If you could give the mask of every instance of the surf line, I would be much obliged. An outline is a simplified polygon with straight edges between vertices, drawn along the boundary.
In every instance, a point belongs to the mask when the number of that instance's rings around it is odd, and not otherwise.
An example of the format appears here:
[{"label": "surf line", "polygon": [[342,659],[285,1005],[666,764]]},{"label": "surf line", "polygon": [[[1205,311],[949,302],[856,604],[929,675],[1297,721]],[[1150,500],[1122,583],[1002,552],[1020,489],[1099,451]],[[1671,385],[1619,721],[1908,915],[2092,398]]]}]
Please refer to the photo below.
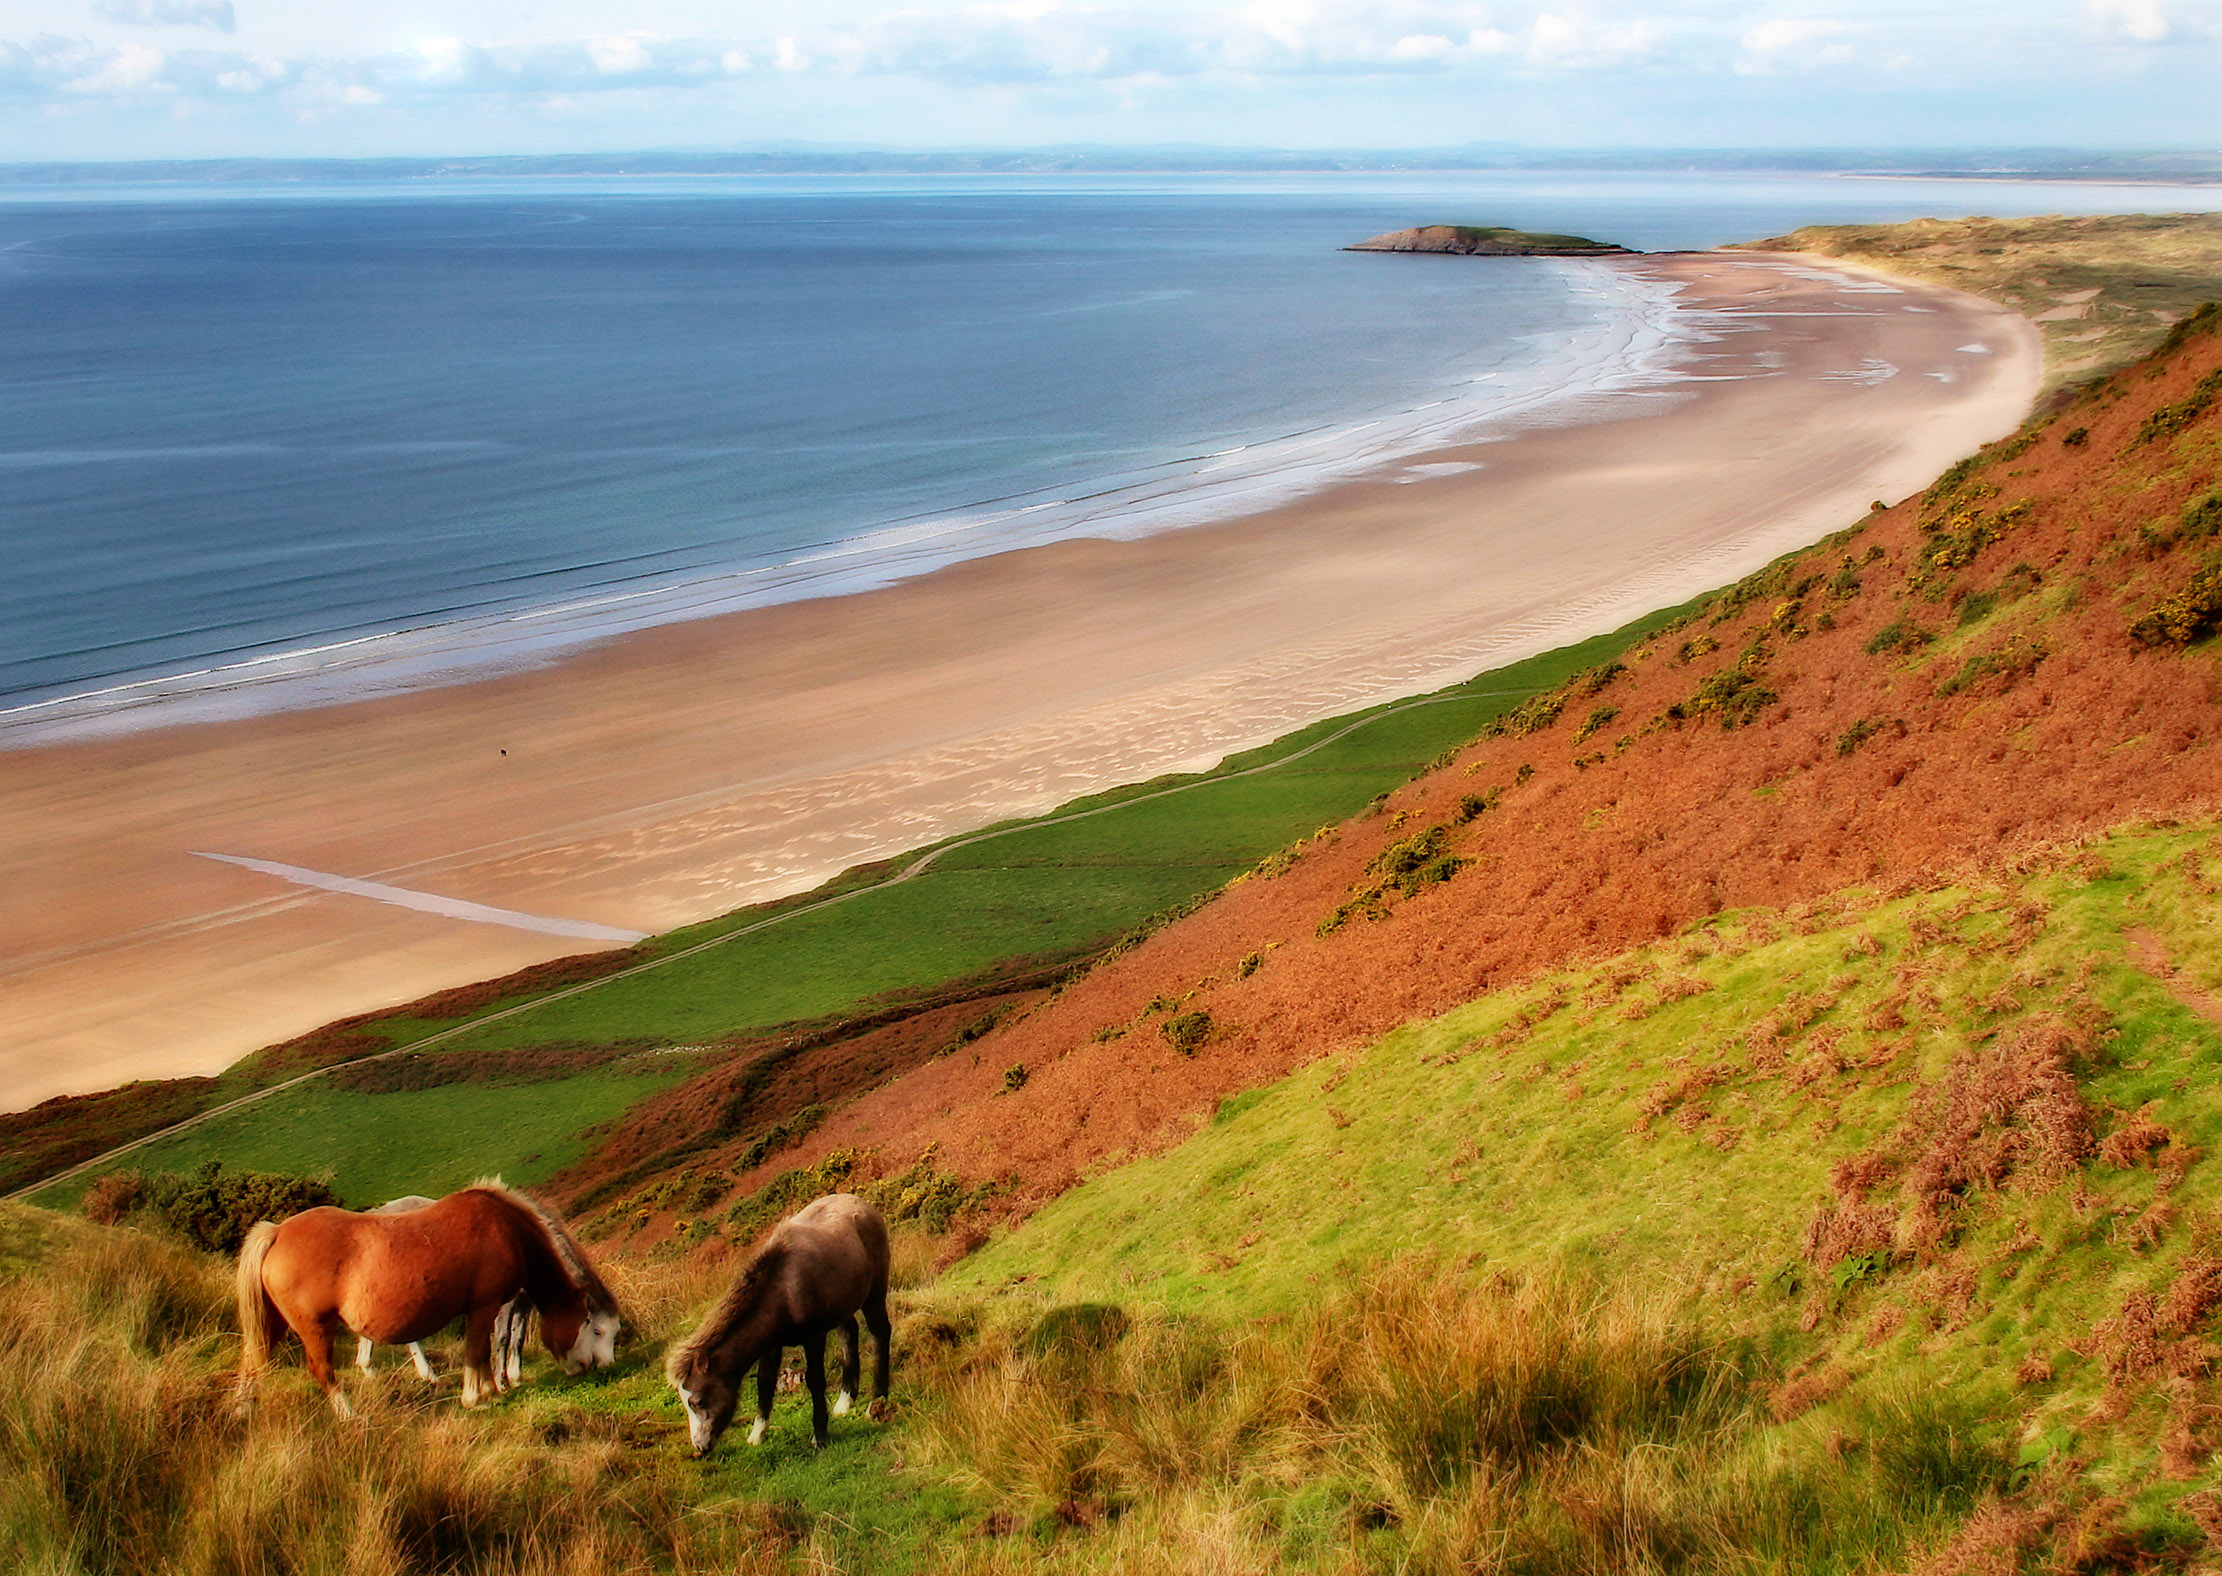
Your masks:
[{"label": "surf line", "polygon": [[630,944],[646,939],[647,933],[579,921],[535,915],[249,857],[195,850],[195,856],[241,867],[301,885],[363,897],[445,917],[567,937]]}]

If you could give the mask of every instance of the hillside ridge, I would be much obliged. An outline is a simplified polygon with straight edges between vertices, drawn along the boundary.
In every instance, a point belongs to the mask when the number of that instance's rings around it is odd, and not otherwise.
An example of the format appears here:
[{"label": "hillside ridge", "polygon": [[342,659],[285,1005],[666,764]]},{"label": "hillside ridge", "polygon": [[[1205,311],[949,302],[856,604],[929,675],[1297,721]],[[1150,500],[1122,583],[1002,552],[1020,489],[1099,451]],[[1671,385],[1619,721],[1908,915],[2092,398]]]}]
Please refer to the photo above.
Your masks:
[{"label": "hillside ridge", "polygon": [[2217,387],[2222,387],[2222,314],[2206,309],[2143,364],[1955,468],[1928,490],[1734,586],[1682,626],[1529,707],[1360,817],[1277,854],[1208,903],[968,1046],[835,1112],[783,1165],[855,1149],[896,1170],[925,1157],[974,1183],[999,1182],[1019,1215],[1094,1170],[1181,1139],[1223,1098],[1549,968],[1665,936],[1727,908],[1792,905],[1861,881],[1888,887],[2143,817],[2206,812],[2222,799],[2222,681],[2201,638],[2222,615]]}]

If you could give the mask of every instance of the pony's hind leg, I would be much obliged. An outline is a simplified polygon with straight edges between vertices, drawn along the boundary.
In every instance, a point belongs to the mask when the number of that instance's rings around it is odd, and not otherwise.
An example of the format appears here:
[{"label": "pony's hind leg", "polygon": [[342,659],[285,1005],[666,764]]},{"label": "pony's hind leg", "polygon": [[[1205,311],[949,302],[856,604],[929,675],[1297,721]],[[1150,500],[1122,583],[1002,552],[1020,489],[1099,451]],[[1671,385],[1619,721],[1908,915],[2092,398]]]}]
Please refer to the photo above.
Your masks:
[{"label": "pony's hind leg", "polygon": [[358,1336],[355,1364],[357,1368],[367,1372],[371,1368],[375,1344],[368,1336]]},{"label": "pony's hind leg", "polygon": [[326,1393],[336,1414],[343,1419],[354,1416],[353,1409],[341,1387],[333,1362],[336,1330],[331,1322],[307,1322],[297,1330],[303,1342],[306,1365],[313,1379]]},{"label": "pony's hind leg", "polygon": [[888,1395],[890,1382],[891,1326],[883,1288],[866,1302],[862,1311],[865,1322],[873,1337],[875,1350],[874,1363],[874,1399],[883,1399]]},{"label": "pony's hind leg", "polygon": [[407,1348],[418,1375],[426,1382],[436,1382],[436,1374],[420,1343],[410,1341]]},{"label": "pony's hind leg", "polygon": [[855,1395],[861,1390],[861,1358],[859,1330],[856,1317],[852,1315],[839,1326],[844,1348],[840,1390],[831,1409],[832,1416],[844,1416],[850,1411]]},{"label": "pony's hind leg", "polygon": [[824,1332],[806,1332],[802,1343],[805,1361],[806,1380],[811,1399],[813,1443],[822,1448],[828,1438],[829,1422],[824,1355]]},{"label": "pony's hind leg", "polygon": [[772,1413],[782,1356],[782,1347],[773,1344],[765,1350],[759,1359],[757,1374],[757,1414],[748,1435],[748,1443],[753,1446],[761,1444],[766,1434]]}]

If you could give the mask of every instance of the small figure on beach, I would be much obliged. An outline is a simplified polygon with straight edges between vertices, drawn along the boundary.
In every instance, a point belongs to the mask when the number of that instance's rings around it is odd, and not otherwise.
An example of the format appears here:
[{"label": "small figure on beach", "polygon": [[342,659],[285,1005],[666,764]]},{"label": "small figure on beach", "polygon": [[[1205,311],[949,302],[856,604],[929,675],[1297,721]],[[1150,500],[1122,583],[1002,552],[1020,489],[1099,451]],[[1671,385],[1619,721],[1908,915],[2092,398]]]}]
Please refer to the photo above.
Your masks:
[{"label": "small figure on beach", "polygon": [[468,1408],[496,1391],[491,1362],[494,1328],[501,1309],[522,1293],[539,1310],[542,1339],[566,1373],[610,1363],[621,1322],[615,1299],[559,1219],[536,1200],[494,1182],[480,1183],[414,1210],[384,1214],[315,1207],[278,1224],[259,1222],[247,1234],[234,1276],[243,1342],[239,1389],[243,1403],[288,1329],[300,1338],[310,1373],[342,1417],[353,1415],[332,1363],[335,1340],[342,1327],[382,1345],[419,1342],[459,1316],[466,1321],[462,1399]]},{"label": "small figure on beach", "polygon": [[692,1336],[672,1351],[665,1373],[685,1406],[693,1454],[705,1456],[733,1419],[743,1378],[752,1364],[757,1370],[757,1408],[748,1443],[761,1444],[769,1425],[784,1348],[801,1345],[812,1403],[813,1442],[823,1447],[829,1426],[824,1355],[825,1335],[838,1327],[845,1343],[842,1386],[830,1415],[846,1415],[860,1386],[861,1352],[857,1316],[860,1311],[875,1340],[874,1398],[888,1394],[891,1332],[886,1303],[890,1257],[887,1227],[877,1208],[855,1195],[837,1194],[820,1198],[779,1225]]}]

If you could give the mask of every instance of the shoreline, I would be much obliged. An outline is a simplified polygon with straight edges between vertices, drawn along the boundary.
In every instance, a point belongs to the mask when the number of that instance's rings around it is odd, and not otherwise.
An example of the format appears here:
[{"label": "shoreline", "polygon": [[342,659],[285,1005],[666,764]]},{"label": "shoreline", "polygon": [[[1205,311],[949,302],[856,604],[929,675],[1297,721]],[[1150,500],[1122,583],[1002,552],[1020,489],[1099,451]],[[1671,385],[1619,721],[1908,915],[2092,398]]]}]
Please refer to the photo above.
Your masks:
[{"label": "shoreline", "polygon": [[1671,399],[1622,394],[1604,417],[1404,457],[1405,474],[1362,478],[1244,517],[1126,540],[1078,538],[965,561],[883,589],[732,613],[620,635],[534,670],[396,696],[0,754],[0,826],[22,866],[0,934],[0,1041],[11,1107],[142,1077],[212,1071],[247,1051],[328,1021],[579,950],[549,937],[290,886],[196,852],[269,860],[507,910],[658,931],[811,885],[845,867],[1108,786],[1208,762],[1326,716],[1437,687],[1697,594],[1860,517],[1870,496],[1898,497],[2021,418],[2041,376],[2034,330],[2006,309],[1907,281],[1865,282],[1802,258],[1697,252],[1614,263],[1679,287],[1698,340]]},{"label": "shoreline", "polygon": [[401,695],[559,665],[593,644],[670,624],[883,589],[968,561],[1075,539],[1128,540],[1253,516],[1444,450],[1493,441],[1533,428],[1580,425],[1607,418],[1629,394],[1674,391],[1692,329],[1677,301],[1678,287],[1570,259],[1559,262],[1568,298],[1600,300],[1594,319],[1524,338],[1562,343],[1571,367],[1551,377],[1551,359],[1538,355],[1512,367],[1456,377],[1398,407],[1372,410],[1206,452],[885,521],[809,545],[773,561],[623,578],[566,592],[547,602],[508,604],[501,595],[444,619],[389,628],[334,628],[262,649],[224,653],[179,671],[105,676],[66,692],[0,697],[0,752]]}]

